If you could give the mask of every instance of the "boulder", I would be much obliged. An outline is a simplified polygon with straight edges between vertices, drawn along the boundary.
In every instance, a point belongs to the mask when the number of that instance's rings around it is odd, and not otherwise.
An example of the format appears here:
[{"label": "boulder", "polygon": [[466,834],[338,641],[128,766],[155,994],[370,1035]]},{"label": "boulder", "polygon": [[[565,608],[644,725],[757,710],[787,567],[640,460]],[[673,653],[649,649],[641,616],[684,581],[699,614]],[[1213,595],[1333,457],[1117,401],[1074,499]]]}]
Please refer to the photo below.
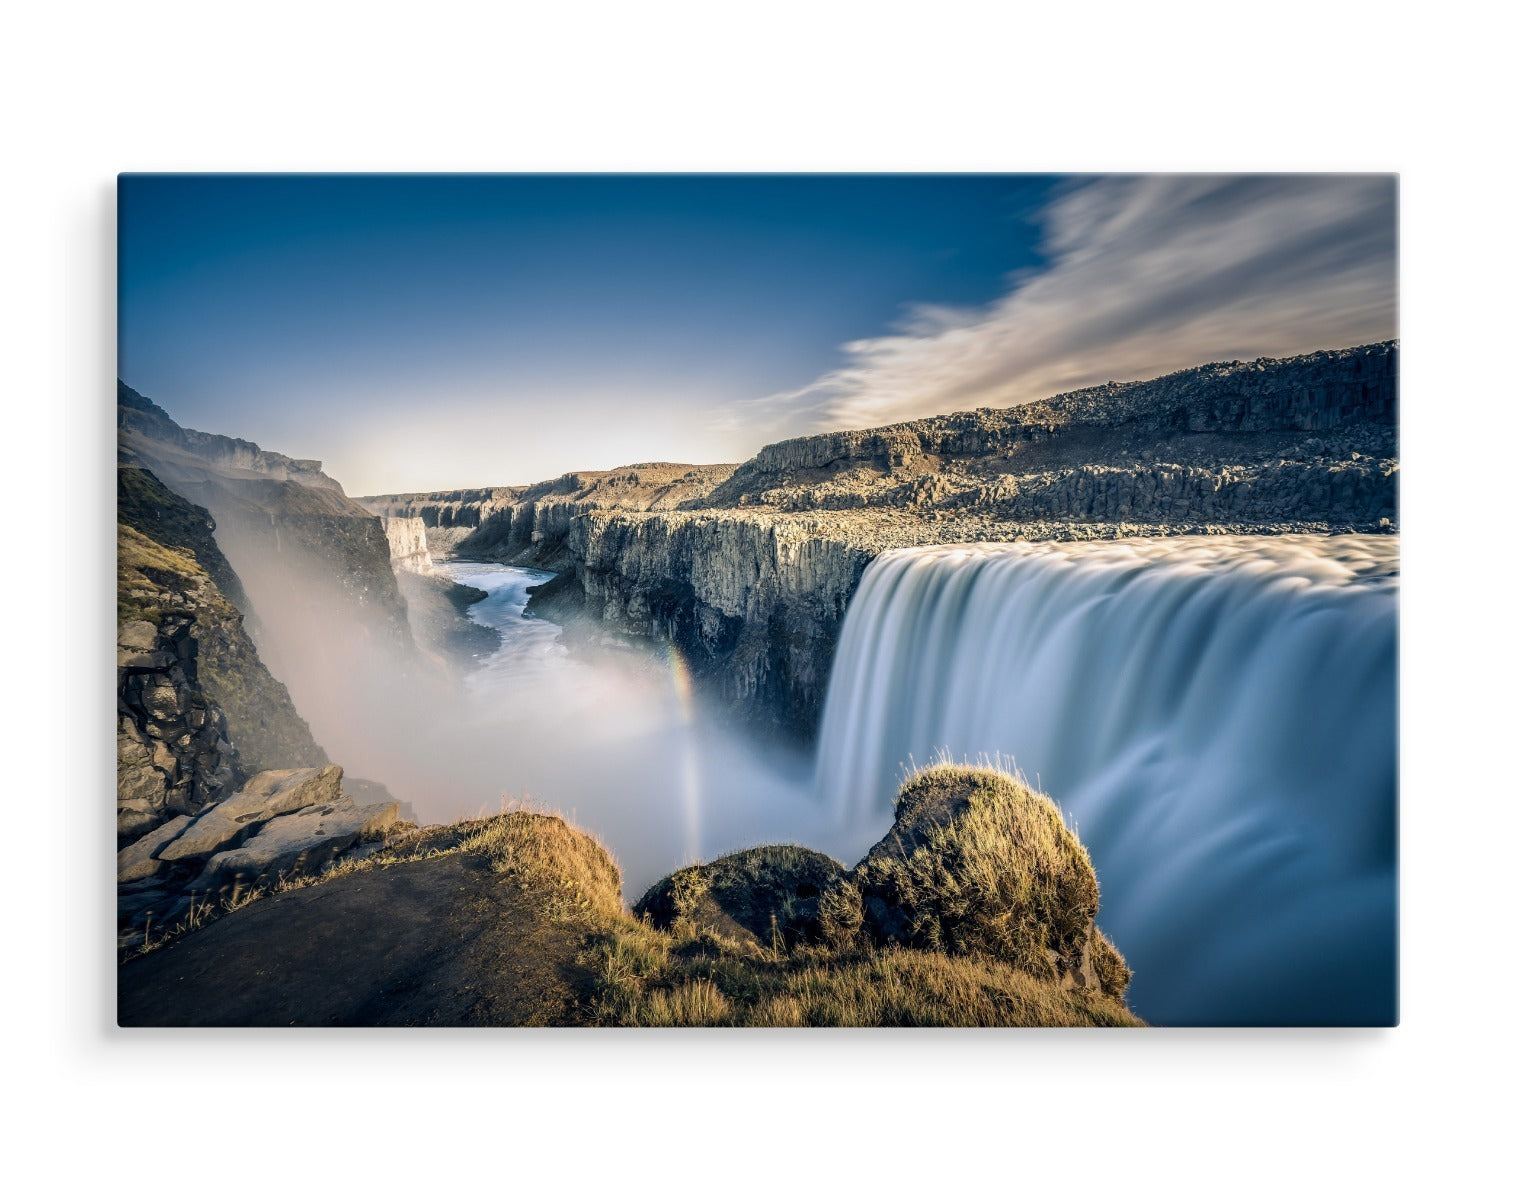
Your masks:
[{"label": "boulder", "polygon": [[191,817],[181,815],[170,820],[118,852],[118,884],[125,884],[147,879],[158,873],[162,865],[155,856],[183,832],[191,822]]},{"label": "boulder", "polygon": [[842,880],[847,869],[827,855],[794,845],[772,845],[731,854],[707,864],[683,868],[650,887],[633,910],[664,930],[683,918],[737,940],[771,946],[777,937],[787,946],[816,939],[819,903],[823,894]]},{"label": "boulder", "polygon": [[131,620],[118,625],[118,649],[129,651],[148,652],[154,650],[157,638],[157,628],[153,623],[143,620]]},{"label": "boulder", "polygon": [[333,763],[322,767],[265,771],[253,777],[234,795],[202,811],[177,839],[158,852],[158,859],[171,862],[208,857],[237,845],[273,818],[314,806],[335,805],[341,797],[342,768]]},{"label": "boulder", "polygon": [[399,820],[399,803],[357,804],[345,799],[335,803],[322,804],[271,820],[241,846],[212,855],[195,887],[210,888],[236,880],[251,883],[261,878],[303,873],[315,873],[339,854],[362,841],[380,836]]},{"label": "boulder", "polygon": [[944,765],[925,770],[908,781],[898,796],[895,825],[826,899],[818,920],[827,939],[986,955],[1003,960],[1033,976],[1057,981],[1062,987],[1106,991],[1119,997],[1127,979],[1125,964],[1093,924],[1099,905],[1098,883],[1087,852],[1065,823],[1056,805],[1021,780],[993,770]]}]

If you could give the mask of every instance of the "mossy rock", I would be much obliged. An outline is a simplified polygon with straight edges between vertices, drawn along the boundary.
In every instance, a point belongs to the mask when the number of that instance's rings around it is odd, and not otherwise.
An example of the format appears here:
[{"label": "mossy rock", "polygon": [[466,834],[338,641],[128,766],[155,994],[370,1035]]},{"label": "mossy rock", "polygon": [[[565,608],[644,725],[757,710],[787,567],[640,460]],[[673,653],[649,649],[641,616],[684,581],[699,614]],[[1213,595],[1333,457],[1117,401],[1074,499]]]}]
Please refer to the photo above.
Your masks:
[{"label": "mossy rock", "polygon": [[636,914],[667,931],[683,920],[696,928],[709,928],[726,937],[770,947],[778,940],[788,947],[820,938],[818,919],[822,896],[842,882],[847,869],[827,855],[792,845],[771,845],[727,855],[708,864],[687,867],[654,884],[633,907]]},{"label": "mossy rock", "polygon": [[981,954],[1000,959],[1035,977],[1085,989],[1099,987],[1118,998],[1126,983],[1126,964],[1094,926],[1100,891],[1088,854],[1051,801],[1016,778],[990,769],[941,766],[925,770],[906,782],[898,798],[896,823],[823,906],[821,926],[834,944],[857,940],[958,954]]}]

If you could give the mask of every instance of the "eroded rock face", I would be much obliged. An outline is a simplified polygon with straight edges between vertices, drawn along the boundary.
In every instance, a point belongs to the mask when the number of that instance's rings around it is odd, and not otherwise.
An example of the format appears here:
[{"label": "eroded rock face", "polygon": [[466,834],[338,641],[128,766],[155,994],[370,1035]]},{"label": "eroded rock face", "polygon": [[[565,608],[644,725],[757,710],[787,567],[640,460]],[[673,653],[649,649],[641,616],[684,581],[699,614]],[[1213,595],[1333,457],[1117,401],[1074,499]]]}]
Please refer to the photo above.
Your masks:
[{"label": "eroded rock face", "polygon": [[[215,524],[208,512],[166,489],[149,471],[132,467],[118,468],[118,706],[123,718],[118,756],[120,795],[133,807],[144,794],[166,795],[187,773],[170,769],[169,758],[184,760],[177,728],[168,739],[147,729],[147,702],[207,709],[210,716],[189,721],[198,736],[198,753],[214,745],[205,722],[236,749],[235,770],[252,773],[272,767],[320,764],[328,759],[297,712],[284,685],[270,674],[251,641],[240,604],[247,604],[240,580],[214,541]],[[168,807],[190,813],[207,800],[207,794]],[[143,772],[149,765],[170,777],[158,780]],[[168,688],[189,688],[177,701],[171,701]]]},{"label": "eroded rock face", "polygon": [[234,795],[202,812],[175,840],[157,852],[157,859],[168,862],[207,858],[221,850],[238,845],[275,817],[309,807],[336,804],[341,795],[342,768],[329,764],[323,767],[265,771],[252,778]]},{"label": "eroded rock face", "polygon": [[208,890],[236,880],[249,884],[268,878],[297,873],[315,873],[341,853],[366,840],[376,839],[396,824],[399,818],[399,803],[356,804],[345,798],[301,808],[289,815],[273,818],[238,848],[211,855],[196,886]]},{"label": "eroded rock face", "polygon": [[136,838],[178,814],[193,814],[223,798],[241,777],[240,759],[229,741],[224,713],[206,696],[199,683],[199,648],[192,617],[172,613],[157,614],[157,621],[128,620],[118,628],[117,681],[117,831],[120,838]]},{"label": "eroded rock face", "polygon": [[288,667],[310,653],[300,624],[273,616],[292,598],[300,607],[329,612],[336,618],[326,629],[329,641],[333,629],[351,630],[359,641],[393,657],[400,669],[413,665],[415,648],[390,559],[390,544],[379,518],[351,499],[313,460],[292,459],[239,440],[181,428],[158,406],[118,381],[118,456],[121,466],[149,472],[176,496],[213,516],[217,544],[238,570],[253,602],[251,616],[262,621],[260,643]]},{"label": "eroded rock face", "polygon": [[429,550],[425,524],[420,517],[402,517],[380,516],[389,546],[391,564],[394,569],[421,575],[431,575],[434,569]]}]

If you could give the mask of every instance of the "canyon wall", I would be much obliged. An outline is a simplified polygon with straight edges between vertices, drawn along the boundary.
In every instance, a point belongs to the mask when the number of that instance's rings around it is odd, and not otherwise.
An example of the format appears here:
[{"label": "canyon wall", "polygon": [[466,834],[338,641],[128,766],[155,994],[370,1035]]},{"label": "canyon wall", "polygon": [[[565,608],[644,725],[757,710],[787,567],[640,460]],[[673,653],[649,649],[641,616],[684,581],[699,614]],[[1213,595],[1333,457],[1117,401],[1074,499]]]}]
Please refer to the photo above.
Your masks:
[{"label": "canyon wall", "polygon": [[177,815],[189,815],[224,798],[249,775],[271,768],[319,764],[327,760],[282,684],[266,669],[245,629],[238,603],[246,603],[242,583],[214,542],[211,514],[170,492],[147,471],[129,467],[118,470],[117,686],[118,836],[137,837]]},{"label": "canyon wall", "polygon": [[600,511],[572,520],[563,546],[574,566],[562,577],[570,594],[577,590],[583,610],[606,626],[638,636],[668,640],[682,653],[696,678],[750,723],[801,738],[815,727],[825,692],[827,672],[847,602],[873,554],[860,544],[832,536],[805,519],[757,519],[731,514],[634,514]]},{"label": "canyon wall", "polygon": [[392,568],[421,575],[430,575],[433,569],[425,523],[420,517],[396,517],[384,516],[380,518],[387,538]]},{"label": "canyon wall", "polygon": [[1398,528],[1398,347],[1391,342],[1289,358],[1210,364],[1154,380],[1102,385],[1011,409],[957,413],[875,429],[821,434],[775,442],[736,468],[643,464],[613,472],[580,472],[529,487],[365,498],[372,512],[421,518],[428,528],[470,529],[450,545],[458,555],[541,567],[561,573],[533,601],[532,610],[562,621],[587,614],[604,630],[668,640],[687,657],[697,678],[743,720],[809,738],[814,734],[843,612],[866,565],[885,549],[968,541],[1077,540],[1184,534],[1392,532]]}]

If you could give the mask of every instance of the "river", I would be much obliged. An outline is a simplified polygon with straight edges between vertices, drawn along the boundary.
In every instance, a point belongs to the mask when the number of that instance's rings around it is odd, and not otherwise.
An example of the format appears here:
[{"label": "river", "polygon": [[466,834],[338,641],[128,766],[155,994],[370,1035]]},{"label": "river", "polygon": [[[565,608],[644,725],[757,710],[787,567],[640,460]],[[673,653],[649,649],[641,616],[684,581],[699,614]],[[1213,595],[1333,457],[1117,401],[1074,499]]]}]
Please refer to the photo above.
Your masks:
[{"label": "river", "polygon": [[750,739],[703,714],[678,654],[567,652],[556,624],[524,615],[528,588],[550,574],[495,564],[445,562],[440,570],[490,594],[468,611],[501,633],[502,646],[466,677],[469,745],[488,748],[501,789],[557,808],[611,846],[623,866],[629,898],[678,865],[767,841],[806,844],[851,864],[891,825],[891,800],[906,768],[940,757],[1008,764],[1051,795],[1089,848],[1104,892],[1100,921],[1135,968],[1130,1000],[1138,1014],[1162,1024],[1382,1024],[1395,1020],[1397,866],[1396,667],[1399,544],[1395,537],[1206,537],[928,548],[885,553],[868,568],[848,611],[833,670],[815,763]]},{"label": "river", "polygon": [[[565,649],[556,623],[524,614],[529,588],[552,577],[551,573],[501,564],[442,560],[436,569],[489,595],[468,609],[470,617],[501,632],[501,647],[466,675],[468,741],[495,760],[501,795],[560,813],[610,846],[622,869],[626,894],[634,901],[648,885],[682,865],[736,849],[778,840],[849,853],[855,842],[839,836],[836,814],[813,799],[810,760],[792,750],[751,739],[704,713],[683,662],[673,651]],[[425,819],[454,819],[467,813],[423,812]]]}]

